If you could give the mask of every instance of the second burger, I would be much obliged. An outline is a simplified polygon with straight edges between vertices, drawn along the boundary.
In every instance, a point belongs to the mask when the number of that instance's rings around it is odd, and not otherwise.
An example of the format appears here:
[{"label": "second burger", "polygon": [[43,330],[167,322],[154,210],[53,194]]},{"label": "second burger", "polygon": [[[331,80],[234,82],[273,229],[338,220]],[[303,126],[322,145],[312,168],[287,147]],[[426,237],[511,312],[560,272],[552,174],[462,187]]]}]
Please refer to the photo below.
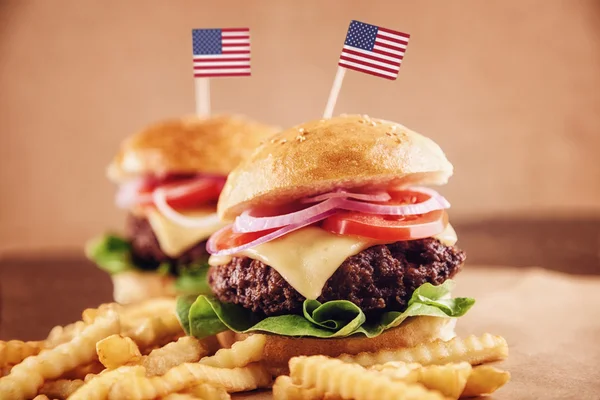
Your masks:
[{"label": "second burger", "polygon": [[155,124],[126,139],[108,169],[108,177],[119,186],[115,203],[128,211],[125,236],[106,234],[89,242],[86,251],[89,258],[113,277],[115,300],[121,303],[130,303],[152,297],[185,293],[201,293],[205,291],[208,254],[205,248],[208,237],[223,226],[216,214],[216,203],[228,173],[232,170],[262,142],[276,132],[276,128],[235,116],[224,115],[203,119],[189,117],[169,120]]}]

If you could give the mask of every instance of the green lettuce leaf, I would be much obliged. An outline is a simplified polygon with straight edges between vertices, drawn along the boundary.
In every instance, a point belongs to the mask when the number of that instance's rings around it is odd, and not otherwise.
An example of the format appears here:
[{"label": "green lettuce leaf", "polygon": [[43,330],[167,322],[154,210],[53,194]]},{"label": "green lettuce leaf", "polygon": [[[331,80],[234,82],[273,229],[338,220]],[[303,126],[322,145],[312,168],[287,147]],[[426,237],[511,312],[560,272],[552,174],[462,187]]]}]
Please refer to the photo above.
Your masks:
[{"label": "green lettuce leaf", "polygon": [[118,236],[110,234],[107,234],[90,240],[86,245],[85,252],[87,257],[98,265],[102,269],[111,274],[115,274],[136,268],[131,256],[131,246],[128,241]]},{"label": "green lettuce leaf", "polygon": [[209,265],[205,261],[204,263],[197,263],[177,268],[179,274],[175,281],[174,286],[177,292],[183,294],[208,294],[212,293],[208,282],[208,275]]},{"label": "green lettuce leaf", "polygon": [[404,312],[387,312],[372,320],[368,320],[360,308],[350,301],[339,300],[322,303],[315,300],[305,300],[303,307],[303,315],[286,315],[262,318],[248,310],[238,305],[222,303],[213,297],[201,295],[196,298],[182,297],[178,299],[177,313],[186,333],[199,338],[210,336],[228,329],[238,332],[263,332],[287,336],[303,337],[332,338],[360,334],[370,337],[377,336],[385,330],[398,326],[409,317],[419,316],[458,317],[464,315],[476,301],[471,298],[448,298],[454,285],[453,281],[449,280],[436,287],[426,282],[414,292]]}]

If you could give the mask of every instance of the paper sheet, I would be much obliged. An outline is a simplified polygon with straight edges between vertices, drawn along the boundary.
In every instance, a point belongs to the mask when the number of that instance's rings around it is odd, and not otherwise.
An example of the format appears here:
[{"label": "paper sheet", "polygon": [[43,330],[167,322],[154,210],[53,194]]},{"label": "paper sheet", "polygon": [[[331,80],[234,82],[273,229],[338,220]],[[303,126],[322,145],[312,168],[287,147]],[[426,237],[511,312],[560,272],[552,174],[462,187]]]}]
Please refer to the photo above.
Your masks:
[{"label": "paper sheet", "polygon": [[[512,380],[489,399],[497,400],[540,399],[561,399],[600,400],[600,277],[577,277],[550,272],[535,268],[479,268],[467,266],[464,271],[455,278],[457,285],[456,295],[474,297],[478,301],[467,315],[460,319],[457,330],[460,336],[488,332],[502,335],[507,339],[510,349],[509,359],[498,366],[511,371]],[[272,399],[269,392],[235,396],[236,399],[261,400]]]}]

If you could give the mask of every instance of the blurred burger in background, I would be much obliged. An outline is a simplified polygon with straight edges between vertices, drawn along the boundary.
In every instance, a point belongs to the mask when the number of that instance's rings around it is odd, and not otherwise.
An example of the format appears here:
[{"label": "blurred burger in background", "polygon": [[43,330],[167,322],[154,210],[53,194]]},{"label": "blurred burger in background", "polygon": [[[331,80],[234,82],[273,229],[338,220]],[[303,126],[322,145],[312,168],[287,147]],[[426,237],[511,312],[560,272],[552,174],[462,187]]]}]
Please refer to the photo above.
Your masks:
[{"label": "blurred burger in background", "polygon": [[260,147],[229,175],[218,203],[219,215],[225,220],[236,220],[211,236],[206,247],[211,254],[209,280],[213,295],[183,296],[178,299],[178,314],[186,333],[201,338],[218,334],[223,345],[228,346],[252,333],[267,333],[264,358],[274,371],[283,371],[292,356],[321,354],[331,356],[415,346],[421,343],[452,338],[457,317],[464,315],[475,302],[470,298],[452,298],[453,278],[461,269],[467,255],[456,246],[457,237],[448,220],[449,202],[437,192],[423,185],[443,185],[453,173],[453,167],[435,142],[397,123],[356,115],[349,115],[306,123],[279,133]]},{"label": "blurred burger in background", "polygon": [[125,140],[108,168],[108,177],[119,186],[116,198],[116,205],[128,211],[124,236],[107,234],[91,240],[86,247],[87,256],[113,277],[115,301],[126,304],[152,297],[185,293],[203,293],[208,290],[206,280],[208,254],[206,250],[206,239],[223,226],[216,213],[216,204],[228,174],[235,167],[261,143],[276,132],[275,128],[237,116],[222,115],[203,119],[189,117],[164,121],[150,126]]}]

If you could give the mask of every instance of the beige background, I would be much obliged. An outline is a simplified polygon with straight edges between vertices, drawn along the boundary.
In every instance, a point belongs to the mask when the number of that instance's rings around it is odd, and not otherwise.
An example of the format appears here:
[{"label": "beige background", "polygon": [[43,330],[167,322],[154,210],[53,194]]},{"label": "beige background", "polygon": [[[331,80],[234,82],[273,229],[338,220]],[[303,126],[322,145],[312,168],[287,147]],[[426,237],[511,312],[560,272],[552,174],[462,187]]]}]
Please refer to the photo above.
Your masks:
[{"label": "beige background", "polygon": [[336,111],[365,113],[398,121],[437,140],[456,167],[456,175],[443,191],[453,203],[453,218],[464,220],[504,214],[587,215],[600,213],[600,1],[384,1],[171,1],[3,1],[0,7],[0,256],[45,250],[60,251],[76,250],[89,237],[109,227],[120,228],[122,215],[113,207],[113,186],[104,178],[104,168],[122,138],[152,120],[194,111],[190,32],[191,28],[251,26],[253,77],[213,80],[213,106],[215,110],[239,112],[284,126],[319,116],[324,107],[348,23],[352,18],[411,33],[412,37],[398,80],[393,82],[353,72],[347,74]]}]

